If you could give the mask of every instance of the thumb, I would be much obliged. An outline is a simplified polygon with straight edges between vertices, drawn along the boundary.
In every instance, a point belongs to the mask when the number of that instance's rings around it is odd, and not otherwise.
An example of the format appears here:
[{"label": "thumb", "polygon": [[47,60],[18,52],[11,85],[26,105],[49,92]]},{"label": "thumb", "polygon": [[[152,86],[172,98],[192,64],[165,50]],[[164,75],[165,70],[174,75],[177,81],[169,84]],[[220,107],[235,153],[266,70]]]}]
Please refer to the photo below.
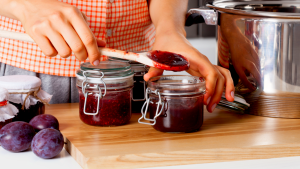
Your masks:
[{"label": "thumb", "polygon": [[152,77],[159,76],[163,74],[163,70],[161,69],[156,68],[152,67],[151,67],[148,72],[148,73],[144,75],[144,80],[147,81]]},{"label": "thumb", "polygon": [[[92,64],[96,66],[100,64],[100,61],[106,61],[108,59],[107,56],[101,54],[101,51],[100,53],[100,58],[96,58],[96,60],[92,60],[90,61],[91,63]],[[106,43],[105,41],[98,39],[96,39],[98,47],[105,47]]]}]

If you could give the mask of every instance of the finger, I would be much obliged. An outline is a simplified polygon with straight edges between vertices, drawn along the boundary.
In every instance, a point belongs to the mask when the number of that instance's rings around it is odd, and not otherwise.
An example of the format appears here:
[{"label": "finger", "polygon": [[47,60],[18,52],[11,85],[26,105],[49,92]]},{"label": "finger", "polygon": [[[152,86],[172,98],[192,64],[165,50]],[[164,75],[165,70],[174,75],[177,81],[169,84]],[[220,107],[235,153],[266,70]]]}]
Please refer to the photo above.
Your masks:
[{"label": "finger", "polygon": [[252,91],[255,91],[256,90],[256,86],[255,88],[252,83],[249,82],[247,77],[245,73],[245,71],[242,67],[238,66],[239,67],[234,66],[236,71],[239,76],[239,77],[243,84],[245,86]]},{"label": "finger", "polygon": [[81,14],[85,21],[88,23],[88,19],[86,15],[82,12],[81,13]]},{"label": "finger", "polygon": [[207,110],[210,112],[213,112],[216,106],[219,102],[220,100],[224,89],[225,79],[220,73],[219,76],[217,79],[217,80],[214,93],[212,96],[211,100],[207,106]]},{"label": "finger", "polygon": [[[64,24],[65,25],[60,27],[62,28],[56,28],[56,29],[61,31],[61,34],[64,38],[68,45],[71,49],[73,52],[75,56],[78,60],[83,61],[88,57],[88,54],[83,43],[78,35],[74,29],[70,24],[66,24],[61,22],[62,23],[56,25],[60,25]],[[59,22],[58,20],[57,22]]]},{"label": "finger", "polygon": [[63,58],[66,58],[70,56],[72,52],[70,48],[67,44],[64,39],[60,34],[60,33],[52,29],[51,29],[47,30],[47,31],[46,35],[51,42],[54,47],[57,51],[59,55]]},{"label": "finger", "polygon": [[255,79],[259,86],[261,83],[261,78],[260,73],[257,67],[253,62],[249,61],[248,61],[245,66],[246,69],[253,75]]},{"label": "finger", "polygon": [[204,104],[207,105],[208,105],[211,99],[211,97],[214,93],[218,75],[218,71],[211,63],[207,58],[206,56],[197,51],[194,54],[189,57],[190,59],[190,68],[187,72],[195,76],[204,77],[206,82],[206,93],[204,96]]},{"label": "finger", "polygon": [[[85,23],[83,16],[77,14],[77,17],[73,17],[75,18],[71,20],[71,24],[72,24],[75,30],[79,36],[84,45],[86,50],[91,64],[93,64],[96,60],[96,62],[98,61],[99,63],[100,56],[100,52],[99,52],[96,39],[89,27],[87,23],[86,21]],[[80,12],[79,10],[78,12]],[[84,59],[83,57],[82,59]]]},{"label": "finger", "polygon": [[224,76],[225,80],[225,87],[226,85],[225,92],[225,96],[227,100],[232,102],[233,100],[234,102],[234,92],[235,90],[233,80],[232,78],[229,70],[218,66],[216,66],[220,73]]},{"label": "finger", "polygon": [[98,47],[105,47],[106,46],[106,42],[102,40],[98,39],[97,40],[96,38]]},{"label": "finger", "polygon": [[147,81],[152,77],[159,76],[163,74],[163,70],[161,69],[156,68],[152,67],[151,67],[148,72],[148,73],[144,75],[144,80]]},{"label": "finger", "polygon": [[211,102],[212,96],[213,96],[215,92],[215,88],[217,83],[218,73],[215,69],[211,69],[210,72],[211,73],[205,76],[206,75],[204,75],[206,86],[206,92],[204,96],[204,101],[205,105],[207,105]]},{"label": "finger", "polygon": [[38,45],[40,49],[41,49],[45,56],[47,56],[52,57],[57,55],[58,54],[57,50],[53,47],[52,43],[50,42],[48,38],[42,35],[35,35],[37,36],[32,36],[32,38]]},{"label": "finger", "polygon": [[[98,47],[105,47],[106,46],[106,42],[102,40],[98,39],[97,40],[96,38]],[[108,60],[108,57],[106,56],[101,54],[101,51],[100,53],[101,57],[100,55],[100,61],[104,61]]]},{"label": "finger", "polygon": [[42,51],[46,57],[47,56],[52,57],[57,55],[58,53],[56,49],[55,49],[50,41],[44,34],[41,30],[45,30],[46,29],[41,29],[41,25],[43,26],[43,28],[49,29],[49,22],[43,22],[43,24],[41,24],[34,25],[31,27],[30,28],[26,28],[27,31],[28,29],[28,33]]}]

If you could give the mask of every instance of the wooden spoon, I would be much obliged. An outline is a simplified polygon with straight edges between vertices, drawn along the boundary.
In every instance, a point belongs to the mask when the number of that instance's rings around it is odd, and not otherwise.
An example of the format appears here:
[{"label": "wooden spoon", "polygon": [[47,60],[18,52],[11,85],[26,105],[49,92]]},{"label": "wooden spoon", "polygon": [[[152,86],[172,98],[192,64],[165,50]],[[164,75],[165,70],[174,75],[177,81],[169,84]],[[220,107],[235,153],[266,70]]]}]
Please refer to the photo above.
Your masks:
[{"label": "wooden spoon", "polygon": [[[161,51],[155,50],[157,51],[152,51],[141,53],[136,53],[124,51],[113,49],[101,47],[98,48],[102,55],[103,55],[124,59],[135,61],[149,66],[158,68],[160,69],[176,71],[183,71],[188,69],[190,64],[189,63],[187,59],[183,56],[182,55],[169,52]],[[27,34],[15,32],[0,30],[0,37],[5,38],[35,43],[35,41]]]}]

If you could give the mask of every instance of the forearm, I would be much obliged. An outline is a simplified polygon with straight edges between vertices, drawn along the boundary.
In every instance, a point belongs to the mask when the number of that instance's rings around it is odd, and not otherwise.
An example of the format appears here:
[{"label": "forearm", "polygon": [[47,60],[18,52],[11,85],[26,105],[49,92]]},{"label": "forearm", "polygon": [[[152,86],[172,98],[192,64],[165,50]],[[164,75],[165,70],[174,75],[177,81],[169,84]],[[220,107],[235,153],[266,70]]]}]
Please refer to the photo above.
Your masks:
[{"label": "forearm", "polygon": [[176,32],[183,35],[183,36],[187,36],[184,27],[185,23],[188,0],[151,0],[150,3],[150,16],[154,25],[156,29],[156,34],[170,34]]}]

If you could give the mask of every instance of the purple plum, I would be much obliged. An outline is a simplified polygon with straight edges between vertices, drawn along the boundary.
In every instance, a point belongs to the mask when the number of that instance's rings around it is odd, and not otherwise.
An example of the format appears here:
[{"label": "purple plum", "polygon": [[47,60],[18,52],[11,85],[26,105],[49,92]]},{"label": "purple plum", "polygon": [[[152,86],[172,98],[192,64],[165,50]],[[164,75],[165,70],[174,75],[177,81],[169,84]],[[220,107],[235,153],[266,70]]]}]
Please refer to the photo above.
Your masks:
[{"label": "purple plum", "polygon": [[31,146],[32,151],[39,157],[46,159],[52,158],[59,154],[61,151],[64,145],[64,140],[62,135],[59,131],[55,129],[48,128],[40,131],[35,135],[32,141]]},{"label": "purple plum", "polygon": [[39,131],[43,129],[50,128],[59,130],[59,123],[57,119],[52,115],[48,114],[40,114],[42,115],[38,115],[33,118],[29,123],[31,125],[35,128],[36,131]]},{"label": "purple plum", "polygon": [[0,133],[0,143],[3,148],[9,151],[14,152],[20,152],[26,150],[30,147],[31,143],[32,140],[35,135],[35,131],[33,127],[29,124],[25,122],[17,121],[16,122],[12,122],[8,124],[1,128]]}]

